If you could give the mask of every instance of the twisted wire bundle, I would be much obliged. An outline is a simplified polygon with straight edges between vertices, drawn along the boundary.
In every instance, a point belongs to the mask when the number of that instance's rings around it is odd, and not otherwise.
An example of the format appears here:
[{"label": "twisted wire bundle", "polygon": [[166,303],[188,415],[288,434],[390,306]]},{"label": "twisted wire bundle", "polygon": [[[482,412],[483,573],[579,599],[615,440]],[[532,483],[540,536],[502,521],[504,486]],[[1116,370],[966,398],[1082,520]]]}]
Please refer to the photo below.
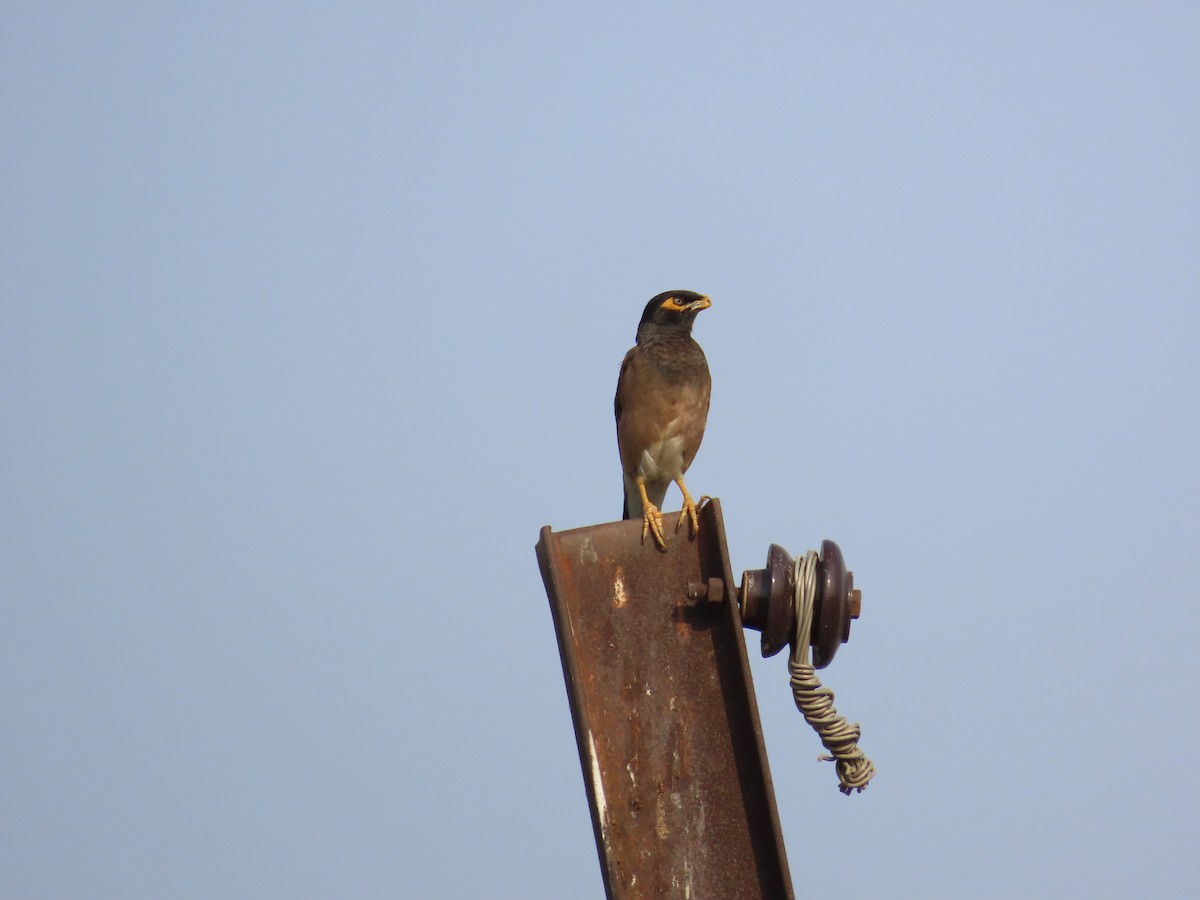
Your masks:
[{"label": "twisted wire bundle", "polygon": [[844,794],[864,790],[875,773],[874,765],[857,746],[861,731],[858,723],[849,723],[833,706],[834,694],[830,689],[823,687],[809,661],[809,647],[816,590],[817,554],[810,550],[807,556],[796,558],[794,575],[797,629],[788,666],[795,703],[807,722],[814,728],[825,747],[832,755],[819,757],[823,761],[835,761],[840,791]]}]

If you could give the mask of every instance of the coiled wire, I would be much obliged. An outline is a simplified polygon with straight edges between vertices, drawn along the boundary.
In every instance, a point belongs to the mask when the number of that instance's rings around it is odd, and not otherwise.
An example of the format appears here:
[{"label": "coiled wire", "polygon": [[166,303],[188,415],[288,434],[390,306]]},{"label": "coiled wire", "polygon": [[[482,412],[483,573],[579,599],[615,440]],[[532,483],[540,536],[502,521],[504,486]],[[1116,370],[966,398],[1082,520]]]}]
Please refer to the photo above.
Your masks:
[{"label": "coiled wire", "polygon": [[854,791],[862,792],[875,774],[875,766],[858,747],[860,728],[857,723],[850,723],[834,709],[834,693],[822,685],[809,661],[809,649],[816,589],[818,554],[810,550],[805,556],[796,558],[794,571],[796,630],[788,665],[795,704],[831,755],[818,757],[820,761],[835,761],[840,791],[847,795]]}]

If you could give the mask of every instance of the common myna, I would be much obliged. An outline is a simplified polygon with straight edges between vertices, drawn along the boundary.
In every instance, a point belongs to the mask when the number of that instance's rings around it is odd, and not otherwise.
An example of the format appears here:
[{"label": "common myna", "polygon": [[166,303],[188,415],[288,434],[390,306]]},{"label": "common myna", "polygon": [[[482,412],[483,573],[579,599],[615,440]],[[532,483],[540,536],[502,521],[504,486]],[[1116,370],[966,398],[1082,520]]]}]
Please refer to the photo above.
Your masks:
[{"label": "common myna", "polygon": [[647,303],[637,330],[636,346],[629,350],[622,363],[615,398],[617,436],[624,479],[623,519],[643,518],[642,540],[650,530],[659,549],[666,550],[660,507],[673,480],[683,492],[683,506],[675,531],[687,516],[693,534],[699,529],[696,505],[682,480],[703,439],[710,399],[711,379],[704,353],[690,334],[697,314],[712,305],[708,297],[689,291],[670,291],[659,294]]}]

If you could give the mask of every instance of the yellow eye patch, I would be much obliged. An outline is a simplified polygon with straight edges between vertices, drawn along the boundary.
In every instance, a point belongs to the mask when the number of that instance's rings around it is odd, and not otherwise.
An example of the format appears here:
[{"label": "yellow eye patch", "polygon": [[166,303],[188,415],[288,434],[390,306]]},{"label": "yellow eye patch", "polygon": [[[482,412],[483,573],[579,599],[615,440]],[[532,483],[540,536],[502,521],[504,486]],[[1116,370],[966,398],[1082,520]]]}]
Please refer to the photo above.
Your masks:
[{"label": "yellow eye patch", "polygon": [[693,309],[698,310],[707,308],[711,305],[711,301],[705,296],[700,296],[696,301],[687,301],[675,296],[670,296],[661,304],[661,308],[677,312]]}]

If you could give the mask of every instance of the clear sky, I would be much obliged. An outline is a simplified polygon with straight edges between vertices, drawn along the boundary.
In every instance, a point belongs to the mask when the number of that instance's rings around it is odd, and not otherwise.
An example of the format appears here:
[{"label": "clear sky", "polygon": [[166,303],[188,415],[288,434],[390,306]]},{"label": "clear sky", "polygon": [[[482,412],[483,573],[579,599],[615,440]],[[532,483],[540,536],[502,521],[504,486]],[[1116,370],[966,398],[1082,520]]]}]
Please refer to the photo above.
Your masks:
[{"label": "clear sky", "polygon": [[1199,627],[1200,7],[1193,3],[47,3],[9,5],[0,34],[0,770],[0,896],[55,898],[599,897],[602,889],[551,620],[533,550],[539,528],[598,524],[617,516],[622,492],[611,411],[618,365],[650,295],[682,287],[714,298],[695,328],[714,372],[713,410],[688,487],[722,498],[735,573],[762,564],[771,541],[797,552],[837,539],[864,592],[864,615],[825,678],[880,771],[867,793],[845,798],[791,701],[783,657],[752,664],[790,863],[800,897],[1179,897],[1196,889]]}]

